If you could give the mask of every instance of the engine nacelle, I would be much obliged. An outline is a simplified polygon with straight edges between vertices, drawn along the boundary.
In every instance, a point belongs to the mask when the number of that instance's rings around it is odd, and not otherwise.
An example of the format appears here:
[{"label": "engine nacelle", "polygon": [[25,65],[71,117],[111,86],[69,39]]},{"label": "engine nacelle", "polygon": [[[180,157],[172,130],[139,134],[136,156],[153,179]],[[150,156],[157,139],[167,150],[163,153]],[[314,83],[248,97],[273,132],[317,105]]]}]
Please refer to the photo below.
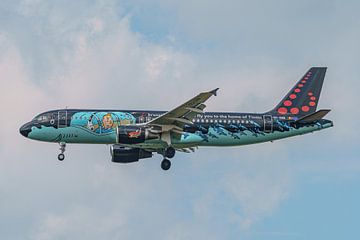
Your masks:
[{"label": "engine nacelle", "polygon": [[120,146],[116,145],[112,145],[110,148],[110,152],[112,157],[112,162],[121,163],[129,163],[139,161],[139,159],[150,158],[152,157],[152,153],[144,150],[143,149],[133,148],[127,148]]},{"label": "engine nacelle", "polygon": [[119,126],[117,129],[117,143],[124,144],[136,144],[145,142],[145,140],[158,138],[158,136],[154,134],[151,133],[147,128],[139,126],[132,125],[128,125],[126,126]]}]

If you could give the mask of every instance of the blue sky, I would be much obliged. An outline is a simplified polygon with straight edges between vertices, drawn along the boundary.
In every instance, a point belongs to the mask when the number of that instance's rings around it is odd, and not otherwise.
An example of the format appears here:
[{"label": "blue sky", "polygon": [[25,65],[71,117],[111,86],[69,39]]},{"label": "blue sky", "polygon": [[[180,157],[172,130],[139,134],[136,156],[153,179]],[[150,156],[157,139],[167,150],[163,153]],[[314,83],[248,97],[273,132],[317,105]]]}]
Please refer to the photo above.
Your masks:
[{"label": "blue sky", "polygon": [[[358,10],[360,5],[357,1],[205,1],[126,0],[120,1],[48,1],[38,0],[8,1],[0,2],[0,67],[1,81],[0,108],[3,117],[0,134],[0,235],[2,239],[231,239],[359,239],[360,192],[359,133],[357,120],[360,116],[358,106],[360,35]],[[261,112],[271,109],[310,66],[327,66],[328,70],[324,85],[319,107],[334,109],[329,115],[336,127],[321,132],[270,143],[234,148],[202,148],[193,154],[178,154],[169,173],[160,169],[161,156],[135,164],[121,165],[110,163],[109,146],[71,145],[67,148],[67,160],[61,163],[56,160],[58,145],[36,142],[25,139],[18,133],[19,126],[40,112],[67,106],[75,108],[170,109],[202,91],[220,87],[218,96],[208,101],[207,111],[240,111]]]}]

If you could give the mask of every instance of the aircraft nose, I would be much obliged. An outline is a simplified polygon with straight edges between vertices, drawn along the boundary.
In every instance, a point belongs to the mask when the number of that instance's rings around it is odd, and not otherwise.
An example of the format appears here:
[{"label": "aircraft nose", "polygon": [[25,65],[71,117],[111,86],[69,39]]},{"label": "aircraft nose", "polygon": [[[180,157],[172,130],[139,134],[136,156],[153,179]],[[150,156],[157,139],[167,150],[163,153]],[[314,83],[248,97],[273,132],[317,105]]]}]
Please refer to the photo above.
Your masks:
[{"label": "aircraft nose", "polygon": [[24,136],[24,137],[28,137],[29,132],[30,134],[31,128],[31,124],[29,123],[24,124],[23,126],[21,126],[19,130],[20,134]]}]

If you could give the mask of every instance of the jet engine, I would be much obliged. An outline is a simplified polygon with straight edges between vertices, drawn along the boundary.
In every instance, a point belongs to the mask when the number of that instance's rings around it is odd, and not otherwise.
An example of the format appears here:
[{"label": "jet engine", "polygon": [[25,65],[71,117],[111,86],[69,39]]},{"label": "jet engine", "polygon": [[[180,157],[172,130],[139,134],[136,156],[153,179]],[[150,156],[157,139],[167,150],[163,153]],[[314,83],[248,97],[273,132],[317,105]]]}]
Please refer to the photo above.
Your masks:
[{"label": "jet engine", "polygon": [[158,134],[151,133],[149,129],[141,126],[129,125],[125,125],[127,126],[118,126],[117,131],[117,143],[124,144],[136,144],[145,142],[145,140],[155,139],[158,138]]},{"label": "jet engine", "polygon": [[139,159],[150,158],[152,157],[152,153],[138,148],[127,148],[117,145],[113,145],[110,147],[110,151],[112,158],[112,162],[121,163],[129,163],[139,161]]}]

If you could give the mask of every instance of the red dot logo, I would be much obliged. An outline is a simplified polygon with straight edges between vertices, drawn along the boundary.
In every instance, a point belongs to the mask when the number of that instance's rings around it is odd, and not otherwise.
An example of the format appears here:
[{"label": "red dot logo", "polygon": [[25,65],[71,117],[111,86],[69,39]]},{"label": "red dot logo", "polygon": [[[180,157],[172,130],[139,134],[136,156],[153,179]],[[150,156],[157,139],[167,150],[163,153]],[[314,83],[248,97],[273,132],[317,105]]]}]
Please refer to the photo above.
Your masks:
[{"label": "red dot logo", "polygon": [[310,78],[306,77],[303,79],[307,80]]},{"label": "red dot logo", "polygon": [[298,93],[302,91],[298,88],[297,88],[293,91],[296,93]]},{"label": "red dot logo", "polygon": [[284,107],[282,107],[278,109],[278,113],[282,115],[283,115],[287,113],[287,109]]},{"label": "red dot logo", "polygon": [[304,85],[302,84],[298,84],[298,87],[302,88]]},{"label": "red dot logo", "polygon": [[296,94],[290,94],[289,98],[292,99],[296,99],[297,95],[296,97]]},{"label": "red dot logo", "polygon": [[286,100],[285,102],[284,100],[284,106],[287,106],[288,107],[292,105],[292,102],[290,100]]},{"label": "red dot logo", "polygon": [[302,80],[301,83],[305,84],[307,82],[304,80]]},{"label": "red dot logo", "polygon": [[308,96],[313,96],[313,93],[312,92],[308,92]]},{"label": "red dot logo", "polygon": [[307,112],[311,109],[307,106],[302,106],[302,108],[301,108],[303,112]]},{"label": "red dot logo", "polygon": [[290,112],[295,115],[299,113],[299,109],[297,108],[291,108]]},{"label": "red dot logo", "polygon": [[310,104],[309,105],[312,107],[316,105],[317,104],[313,101],[312,101],[308,103]]},{"label": "red dot logo", "polygon": [[311,96],[310,99],[310,100],[315,101],[316,99],[316,97],[315,96]]}]

